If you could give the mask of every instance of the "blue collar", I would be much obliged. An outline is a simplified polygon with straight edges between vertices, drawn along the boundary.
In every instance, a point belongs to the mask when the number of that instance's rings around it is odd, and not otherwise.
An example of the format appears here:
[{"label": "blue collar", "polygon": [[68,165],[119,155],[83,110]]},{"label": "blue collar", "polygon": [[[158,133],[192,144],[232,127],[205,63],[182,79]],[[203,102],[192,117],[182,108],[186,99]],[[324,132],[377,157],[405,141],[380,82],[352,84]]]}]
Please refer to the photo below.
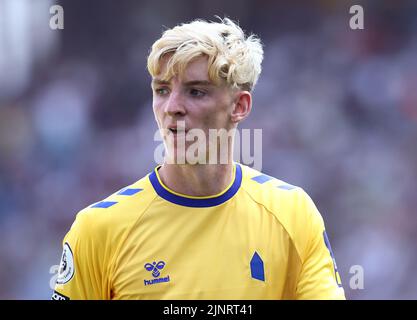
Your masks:
[{"label": "blue collar", "polygon": [[178,205],[189,207],[210,207],[219,205],[227,201],[235,195],[239,189],[241,185],[242,179],[242,170],[239,164],[235,163],[235,169],[236,167],[234,181],[226,191],[221,194],[217,196],[209,197],[189,197],[182,195],[175,194],[162,184],[158,178],[157,171],[159,167],[156,168],[149,176],[150,181],[157,194],[162,198],[168,201]]}]

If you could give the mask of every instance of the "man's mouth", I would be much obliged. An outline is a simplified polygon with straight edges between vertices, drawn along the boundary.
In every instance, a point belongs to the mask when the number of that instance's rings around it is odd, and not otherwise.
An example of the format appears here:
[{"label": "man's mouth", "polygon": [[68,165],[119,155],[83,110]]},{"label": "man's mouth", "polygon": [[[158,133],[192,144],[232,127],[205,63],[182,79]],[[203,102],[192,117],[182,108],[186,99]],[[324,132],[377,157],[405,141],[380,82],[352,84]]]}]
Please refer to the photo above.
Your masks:
[{"label": "man's mouth", "polygon": [[174,134],[178,134],[187,133],[188,129],[187,131],[185,128],[172,127],[167,129],[169,130],[169,131]]}]

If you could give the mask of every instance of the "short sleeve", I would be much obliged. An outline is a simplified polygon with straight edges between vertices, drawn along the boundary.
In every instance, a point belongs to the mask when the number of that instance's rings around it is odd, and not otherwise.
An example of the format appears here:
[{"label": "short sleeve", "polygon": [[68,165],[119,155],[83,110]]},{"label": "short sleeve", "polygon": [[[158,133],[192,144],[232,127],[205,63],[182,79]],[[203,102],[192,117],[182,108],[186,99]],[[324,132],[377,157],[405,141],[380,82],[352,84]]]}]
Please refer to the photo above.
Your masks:
[{"label": "short sleeve", "polygon": [[336,263],[325,229],[324,222],[321,215],[310,197],[305,193],[303,208],[306,210],[307,218],[304,230],[308,236],[306,245],[302,257],[302,264],[301,271],[296,291],[296,298],[305,300],[310,299],[345,299],[344,291],[341,282]]},{"label": "short sleeve", "polygon": [[56,300],[81,299],[95,300],[108,298],[106,292],[106,284],[104,268],[103,266],[105,262],[103,259],[102,249],[100,243],[100,236],[95,228],[91,217],[86,213],[81,211],[78,215],[70,230],[63,239],[63,251],[62,255],[55,287],[52,299]]}]

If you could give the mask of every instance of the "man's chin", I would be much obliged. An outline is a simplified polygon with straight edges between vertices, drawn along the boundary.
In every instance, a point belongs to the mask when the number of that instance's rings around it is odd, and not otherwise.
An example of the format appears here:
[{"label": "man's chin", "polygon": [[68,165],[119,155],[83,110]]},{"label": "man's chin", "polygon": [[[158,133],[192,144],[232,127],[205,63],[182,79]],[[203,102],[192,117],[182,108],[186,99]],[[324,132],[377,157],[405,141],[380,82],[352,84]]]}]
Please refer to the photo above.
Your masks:
[{"label": "man's chin", "polygon": [[165,163],[169,164],[184,165],[201,165],[208,164],[208,161],[206,156],[199,156],[201,157],[195,156],[191,156],[184,153],[178,152],[180,153],[175,153],[175,156],[171,156],[165,157]]}]

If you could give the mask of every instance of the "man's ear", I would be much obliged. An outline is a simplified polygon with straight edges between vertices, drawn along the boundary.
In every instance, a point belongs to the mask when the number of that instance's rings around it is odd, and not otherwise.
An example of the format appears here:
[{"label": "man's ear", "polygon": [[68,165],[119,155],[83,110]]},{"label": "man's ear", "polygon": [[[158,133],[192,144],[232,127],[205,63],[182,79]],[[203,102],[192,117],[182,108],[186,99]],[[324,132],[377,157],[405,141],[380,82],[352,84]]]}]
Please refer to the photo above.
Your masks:
[{"label": "man's ear", "polygon": [[234,106],[232,111],[231,118],[232,122],[237,123],[238,123],[244,120],[249,114],[251,110],[252,106],[252,97],[250,92],[246,91],[239,91],[236,93]]}]

